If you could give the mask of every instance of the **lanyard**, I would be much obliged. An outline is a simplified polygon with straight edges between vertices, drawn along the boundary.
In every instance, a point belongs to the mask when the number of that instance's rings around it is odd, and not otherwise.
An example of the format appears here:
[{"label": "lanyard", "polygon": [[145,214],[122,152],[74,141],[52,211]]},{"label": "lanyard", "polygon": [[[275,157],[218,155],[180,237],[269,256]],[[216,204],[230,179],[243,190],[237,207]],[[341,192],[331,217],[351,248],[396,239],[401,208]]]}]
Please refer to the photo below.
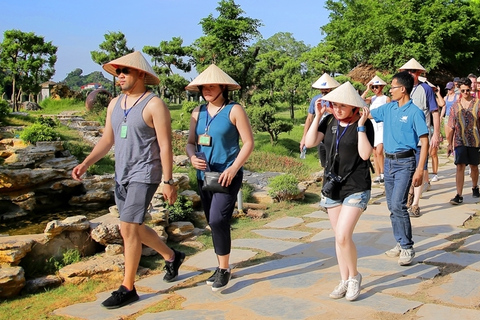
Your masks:
[{"label": "lanyard", "polygon": [[124,111],[124,122],[126,122],[127,118],[127,117],[129,113],[133,108],[140,100],[146,93],[149,90],[146,90],[135,102],[130,109],[127,110],[127,99],[128,95],[125,95],[124,106],[123,113]]},{"label": "lanyard", "polygon": [[336,139],[336,156],[338,153],[338,148],[340,139],[342,138],[348,128],[350,124],[350,121],[344,129],[340,136],[337,134],[339,133],[340,121],[338,121],[338,125]]},{"label": "lanyard", "polygon": [[207,133],[211,123],[218,114],[223,108],[226,105],[224,104],[219,108],[215,114],[210,120],[210,116],[208,112],[208,104],[205,108],[206,115],[205,126],[205,133]]}]

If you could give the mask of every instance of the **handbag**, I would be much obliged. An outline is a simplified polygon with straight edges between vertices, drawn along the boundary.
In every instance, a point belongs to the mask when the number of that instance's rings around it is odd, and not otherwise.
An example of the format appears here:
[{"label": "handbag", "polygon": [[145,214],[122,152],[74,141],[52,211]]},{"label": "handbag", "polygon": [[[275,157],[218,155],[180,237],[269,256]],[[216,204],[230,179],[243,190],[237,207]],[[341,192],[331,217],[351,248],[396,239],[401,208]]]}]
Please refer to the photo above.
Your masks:
[{"label": "handbag", "polygon": [[204,173],[204,183],[202,187],[203,192],[204,191],[209,191],[215,193],[229,193],[229,188],[227,187],[222,186],[218,181],[221,174],[220,172],[207,171],[205,172]]}]

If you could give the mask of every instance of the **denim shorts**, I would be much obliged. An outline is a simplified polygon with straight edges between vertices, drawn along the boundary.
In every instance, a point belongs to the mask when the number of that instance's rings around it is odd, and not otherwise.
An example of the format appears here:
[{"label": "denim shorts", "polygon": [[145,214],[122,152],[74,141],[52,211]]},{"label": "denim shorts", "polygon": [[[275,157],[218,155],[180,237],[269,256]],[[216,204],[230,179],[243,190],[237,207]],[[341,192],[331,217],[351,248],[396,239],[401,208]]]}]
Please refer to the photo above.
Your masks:
[{"label": "denim shorts", "polygon": [[366,190],[359,192],[355,193],[348,196],[342,200],[334,200],[323,196],[320,202],[320,206],[321,206],[327,209],[335,207],[340,205],[360,208],[363,212],[366,208],[371,196],[371,190]]}]

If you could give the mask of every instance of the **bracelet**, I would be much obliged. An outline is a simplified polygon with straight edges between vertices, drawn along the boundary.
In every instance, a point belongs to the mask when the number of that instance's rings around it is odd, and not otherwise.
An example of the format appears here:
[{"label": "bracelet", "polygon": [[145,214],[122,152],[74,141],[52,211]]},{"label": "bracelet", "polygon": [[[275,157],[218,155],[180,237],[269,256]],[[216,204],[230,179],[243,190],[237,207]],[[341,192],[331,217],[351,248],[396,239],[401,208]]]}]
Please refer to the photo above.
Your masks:
[{"label": "bracelet", "polygon": [[366,131],[366,127],[364,126],[358,126],[357,128],[357,132],[365,132]]}]

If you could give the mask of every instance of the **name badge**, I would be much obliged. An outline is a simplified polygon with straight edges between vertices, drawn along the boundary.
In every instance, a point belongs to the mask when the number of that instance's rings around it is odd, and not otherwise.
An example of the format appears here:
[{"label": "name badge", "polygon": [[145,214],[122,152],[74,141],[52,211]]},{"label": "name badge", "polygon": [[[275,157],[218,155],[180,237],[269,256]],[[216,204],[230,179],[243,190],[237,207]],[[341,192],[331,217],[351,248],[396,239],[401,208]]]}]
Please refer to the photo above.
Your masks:
[{"label": "name badge", "polygon": [[127,125],[125,124],[124,123],[121,127],[120,137],[124,139],[127,137]]},{"label": "name badge", "polygon": [[211,136],[210,136],[206,134],[202,134],[204,135],[199,135],[198,140],[198,145],[207,146],[211,146],[212,139]]}]

